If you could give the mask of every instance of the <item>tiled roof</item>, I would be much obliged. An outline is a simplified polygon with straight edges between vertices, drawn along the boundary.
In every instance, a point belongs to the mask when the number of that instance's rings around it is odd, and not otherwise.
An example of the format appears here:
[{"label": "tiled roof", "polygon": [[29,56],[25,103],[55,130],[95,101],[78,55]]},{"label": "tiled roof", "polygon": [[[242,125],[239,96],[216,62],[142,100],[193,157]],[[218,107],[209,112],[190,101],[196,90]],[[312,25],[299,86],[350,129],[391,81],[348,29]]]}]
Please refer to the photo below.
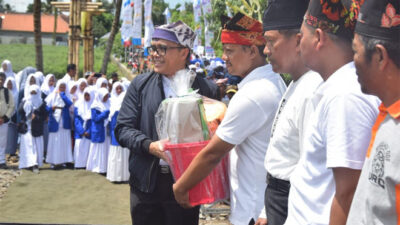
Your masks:
[{"label": "tiled roof", "polygon": [[[34,30],[34,19],[32,13],[0,13],[0,17],[4,17],[1,25],[0,30],[16,31],[20,31],[33,32]],[[48,33],[52,33],[54,29],[54,15],[47,14],[41,13],[41,32]],[[57,19],[57,33],[67,33],[69,28],[68,22],[67,21],[67,17],[64,15],[59,15]]]}]

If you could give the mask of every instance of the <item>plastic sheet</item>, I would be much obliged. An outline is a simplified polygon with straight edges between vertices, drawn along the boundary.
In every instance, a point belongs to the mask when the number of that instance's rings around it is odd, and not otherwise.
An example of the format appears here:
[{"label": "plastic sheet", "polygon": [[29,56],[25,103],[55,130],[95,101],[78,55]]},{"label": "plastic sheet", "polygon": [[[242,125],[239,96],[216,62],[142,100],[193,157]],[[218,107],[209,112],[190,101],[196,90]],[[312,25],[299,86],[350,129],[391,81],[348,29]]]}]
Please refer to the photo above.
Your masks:
[{"label": "plastic sheet", "polygon": [[[222,120],[226,110],[224,103],[201,96],[190,89],[195,75],[192,71],[182,70],[175,75],[171,82],[171,86],[178,97],[165,99],[160,105],[155,117],[157,130],[159,138],[162,141],[168,160],[167,160],[176,181],[181,176],[190,164],[194,157],[206,146]],[[227,155],[206,178],[189,191],[189,200],[192,205],[206,204],[229,197],[228,159]]]},{"label": "plastic sheet", "polygon": [[[227,154],[207,177],[189,191],[189,198],[190,204],[194,206],[202,204],[208,204],[216,201],[225,199],[229,197],[229,188],[228,165],[229,162]],[[166,143],[164,147],[170,167],[175,179],[179,179],[180,177],[190,164],[194,157],[207,145],[209,141],[203,141],[205,142],[174,144]]]}]

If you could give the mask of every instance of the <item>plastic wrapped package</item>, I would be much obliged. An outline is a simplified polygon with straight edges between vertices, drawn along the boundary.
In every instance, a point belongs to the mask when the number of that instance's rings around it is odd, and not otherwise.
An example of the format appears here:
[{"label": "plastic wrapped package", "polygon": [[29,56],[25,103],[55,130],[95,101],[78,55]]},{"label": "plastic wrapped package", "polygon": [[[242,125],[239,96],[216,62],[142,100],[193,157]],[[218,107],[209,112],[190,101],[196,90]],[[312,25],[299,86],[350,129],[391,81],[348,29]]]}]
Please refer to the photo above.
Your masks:
[{"label": "plastic wrapped package", "polygon": [[[165,150],[169,164],[175,180],[179,179],[190,164],[193,159],[208,143],[211,137],[210,133],[214,134],[225,113],[226,109],[225,105],[220,102],[200,96],[196,92],[190,90],[195,74],[186,70],[182,70],[177,73],[172,80],[171,85],[178,97],[165,99],[160,105],[155,117],[158,135],[160,140],[163,140]],[[192,205],[206,204],[229,197],[228,159],[227,155],[206,178],[189,191],[189,200]]]},{"label": "plastic wrapped package", "polygon": [[[228,168],[229,158],[228,160],[228,153],[207,177],[189,191],[189,203],[194,206],[202,204],[208,204],[216,201],[225,199],[229,197],[229,183]],[[171,170],[175,179],[179,179],[183,173],[188,167],[193,159],[210,141],[205,141],[203,142],[176,144],[166,143],[164,147]]]}]

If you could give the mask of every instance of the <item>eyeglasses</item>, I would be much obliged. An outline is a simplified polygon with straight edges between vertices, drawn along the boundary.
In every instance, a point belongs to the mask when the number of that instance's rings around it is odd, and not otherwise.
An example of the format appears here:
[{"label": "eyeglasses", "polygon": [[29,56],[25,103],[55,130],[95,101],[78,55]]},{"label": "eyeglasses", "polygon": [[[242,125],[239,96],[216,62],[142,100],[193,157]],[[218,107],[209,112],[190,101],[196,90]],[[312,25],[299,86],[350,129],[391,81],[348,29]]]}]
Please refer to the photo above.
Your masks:
[{"label": "eyeglasses", "polygon": [[156,53],[160,56],[165,56],[168,49],[182,49],[187,47],[179,46],[167,46],[161,45],[155,46],[157,45],[151,45],[148,49],[149,54],[151,55],[155,53]]}]

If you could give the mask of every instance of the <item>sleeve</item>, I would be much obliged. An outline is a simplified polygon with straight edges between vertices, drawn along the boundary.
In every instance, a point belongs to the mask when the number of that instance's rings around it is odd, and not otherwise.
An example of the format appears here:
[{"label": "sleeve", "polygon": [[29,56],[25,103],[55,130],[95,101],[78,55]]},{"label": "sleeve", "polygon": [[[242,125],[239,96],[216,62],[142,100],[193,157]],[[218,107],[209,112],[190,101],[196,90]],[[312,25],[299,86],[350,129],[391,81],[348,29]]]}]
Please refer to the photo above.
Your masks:
[{"label": "sleeve", "polygon": [[84,134],[85,130],[82,125],[83,125],[81,121],[81,117],[78,115],[78,111],[76,107],[74,109],[74,118],[75,132],[77,132],[81,137]]},{"label": "sleeve", "polygon": [[40,121],[44,121],[46,119],[47,115],[47,113],[45,103],[42,103],[42,104],[38,109],[34,111],[35,116],[35,120]]},{"label": "sleeve", "polygon": [[65,92],[61,92],[60,95],[62,99],[66,105],[67,109],[68,108],[74,103],[66,96]]},{"label": "sleeve", "polygon": [[108,110],[101,112],[99,112],[99,111],[95,109],[91,109],[92,116],[92,120],[95,122],[99,122],[103,120],[108,117],[108,115],[110,111]]},{"label": "sleeve", "polygon": [[[5,115],[6,115],[8,120],[11,119],[11,118],[15,111],[15,106],[14,99],[11,93],[9,91],[9,97],[8,108]],[[5,89],[6,90],[8,91],[9,90]]]},{"label": "sleeve", "polygon": [[138,83],[138,78],[136,78],[129,87],[129,88],[123,102],[117,118],[117,123],[114,132],[117,140],[122,147],[125,147],[136,153],[141,154],[149,154],[149,147],[152,140],[141,131],[138,128],[140,118],[141,110],[140,100],[139,94],[137,89]]},{"label": "sleeve", "polygon": [[19,104],[18,113],[20,116],[20,120],[21,122],[25,122],[26,121],[26,117],[25,112],[23,108],[23,104]]},{"label": "sleeve", "polygon": [[327,157],[326,168],[342,167],[361,170],[364,162],[371,135],[371,129],[375,121],[379,109],[365,96],[353,94],[344,94],[329,101],[328,106],[324,111],[324,117],[325,119],[320,128],[326,136],[322,138],[326,141]]},{"label": "sleeve", "polygon": [[275,108],[276,101],[263,100],[262,102],[268,105],[261,106],[255,101],[249,97],[245,96],[235,96],[231,101],[228,108],[225,116],[221,124],[218,128],[216,132],[217,136],[226,142],[231,143],[229,144],[237,145],[241,143],[264,125],[267,119],[272,116],[275,111],[271,110],[266,111],[263,109],[270,109]]}]

